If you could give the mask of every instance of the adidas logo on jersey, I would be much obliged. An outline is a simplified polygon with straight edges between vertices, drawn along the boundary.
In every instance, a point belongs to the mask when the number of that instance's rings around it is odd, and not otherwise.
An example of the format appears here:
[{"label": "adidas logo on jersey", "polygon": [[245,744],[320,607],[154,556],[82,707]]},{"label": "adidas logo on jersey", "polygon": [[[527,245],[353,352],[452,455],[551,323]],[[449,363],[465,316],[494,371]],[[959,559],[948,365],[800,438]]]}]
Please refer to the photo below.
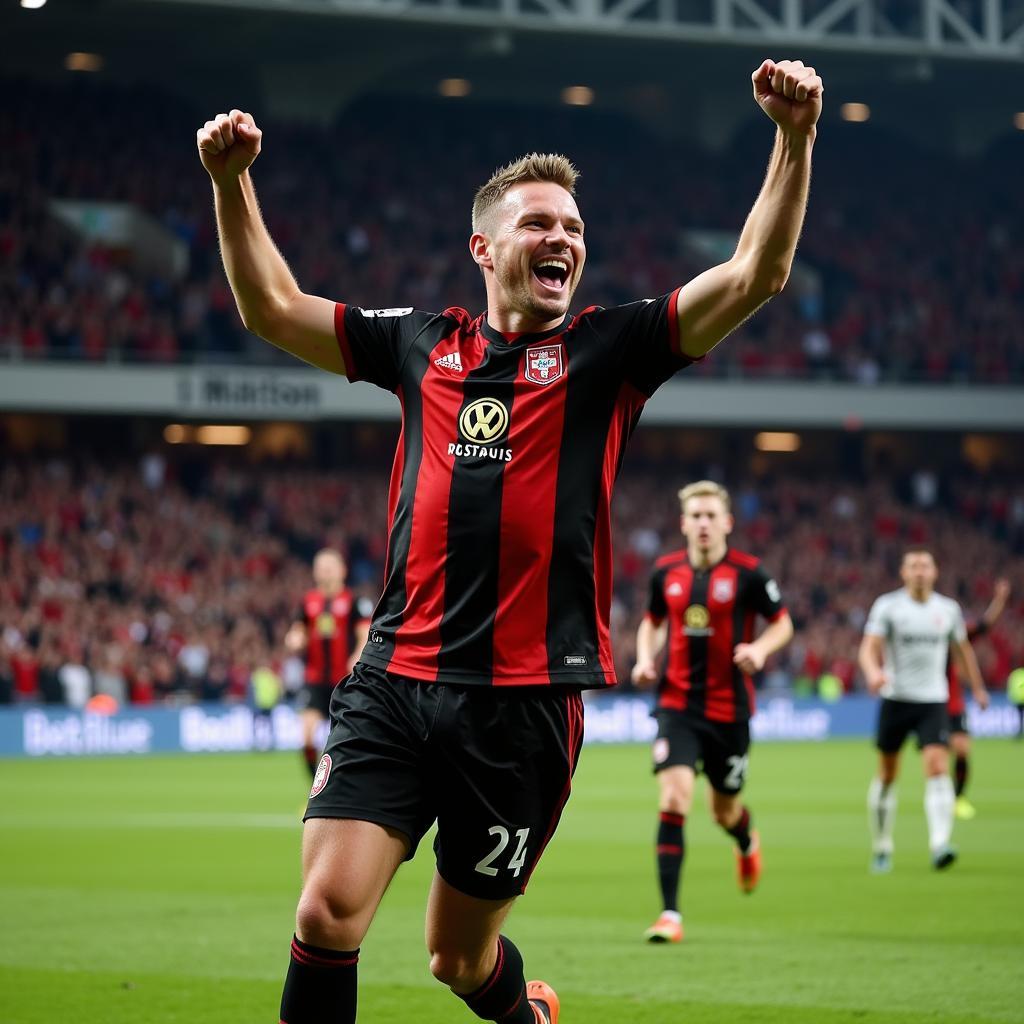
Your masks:
[{"label": "adidas logo on jersey", "polygon": [[457,350],[435,360],[435,365],[444,370],[451,372],[460,374],[464,372],[459,352]]}]

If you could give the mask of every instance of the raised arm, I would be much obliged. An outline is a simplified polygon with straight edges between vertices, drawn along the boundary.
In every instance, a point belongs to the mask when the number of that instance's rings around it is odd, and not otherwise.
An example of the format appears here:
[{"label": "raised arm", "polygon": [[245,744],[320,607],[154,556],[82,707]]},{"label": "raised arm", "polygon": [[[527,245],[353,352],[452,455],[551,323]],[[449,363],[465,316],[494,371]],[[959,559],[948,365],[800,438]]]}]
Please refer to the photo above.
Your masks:
[{"label": "raised arm", "polygon": [[812,151],[822,104],[823,83],[813,67],[805,67],[801,61],[766,61],[751,75],[755,100],[778,127],[764,185],[744,225],[735,253],[729,261],[705,271],[681,289],[677,310],[681,350],[688,356],[699,359],[784,287],[790,272],[805,213],[809,187]]},{"label": "raised arm", "polygon": [[985,630],[991,629],[1001,616],[1006,606],[1011,590],[1009,581],[1003,577],[996,580],[992,600],[981,618]]},{"label": "raised arm", "polygon": [[346,370],[334,329],[335,302],[302,293],[262,220],[249,168],[260,152],[262,134],[251,115],[235,109],[207,122],[196,134],[200,158],[212,181],[222,259],[242,319],[247,329],[282,349],[315,366],[343,375]]}]

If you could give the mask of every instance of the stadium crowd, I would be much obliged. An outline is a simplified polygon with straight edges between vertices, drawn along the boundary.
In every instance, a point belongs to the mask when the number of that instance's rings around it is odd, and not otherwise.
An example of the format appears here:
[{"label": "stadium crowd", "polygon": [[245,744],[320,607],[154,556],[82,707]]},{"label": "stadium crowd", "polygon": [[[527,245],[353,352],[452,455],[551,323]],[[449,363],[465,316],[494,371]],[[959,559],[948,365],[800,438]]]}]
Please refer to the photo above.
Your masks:
[{"label": "stadium crowd", "polygon": [[[247,699],[253,670],[272,665],[292,689],[301,684],[301,667],[286,658],[282,640],[310,583],[310,558],[321,545],[335,545],[348,555],[350,584],[361,594],[376,596],[383,570],[387,483],[379,472],[335,472],[211,462],[195,473],[151,453],[137,463],[10,461],[0,470],[0,698],[81,705],[97,693],[136,703]],[[924,474],[908,484],[880,480],[864,485],[786,476],[734,485],[737,545],[760,554],[779,580],[797,627],[796,641],[768,666],[761,685],[809,687],[825,672],[836,674],[847,689],[857,688],[855,657],[863,622],[873,597],[896,586],[899,555],[908,542],[932,546],[940,562],[940,590],[960,599],[968,616],[982,613],[995,579],[1013,565],[1011,605],[993,634],[977,644],[988,684],[1001,689],[1011,668],[1024,664],[1024,490],[971,480],[942,480]],[[644,610],[650,570],[658,554],[680,546],[674,468],[626,473],[613,506],[616,559],[613,629],[619,676],[628,681],[636,627]]]},{"label": "stadium crowd", "polygon": [[[566,149],[582,169],[581,205],[591,218],[588,269],[578,304],[612,304],[665,292],[700,269],[688,230],[736,232],[763,176],[764,128],[741,134],[729,152],[710,156],[686,144],[657,140],[623,117],[591,111],[493,111],[493,118],[450,101],[378,102],[350,107],[332,128],[270,124],[255,176],[268,225],[306,290],[374,306],[409,304],[428,309],[460,303],[475,311],[483,300],[477,270],[466,254],[469,203],[475,185],[524,147]],[[194,154],[194,131],[208,115],[170,96],[76,81],[73,86],[16,82],[19,101],[0,112],[0,359],[269,360],[278,356],[243,330],[219,264],[207,181]],[[1009,139],[974,161],[935,157],[865,125],[828,124],[819,140],[815,174],[829,186],[813,195],[798,268],[786,293],[695,372],[719,375],[807,376],[872,384],[882,380],[1024,382],[1024,284],[1024,250],[1013,242],[1024,230],[1024,193],[1015,185],[1021,139]],[[188,249],[188,269],[177,279],[142,273],[125,252],[83,242],[52,216],[54,198],[128,202],[147,212]],[[416,160],[395,159],[395,137]],[[618,158],[608,153],[607,137],[616,137]],[[686,173],[664,177],[664,167],[684,167]],[[628,157],[639,148],[648,155],[640,163]],[[59,122],[59,134],[37,128]]]}]

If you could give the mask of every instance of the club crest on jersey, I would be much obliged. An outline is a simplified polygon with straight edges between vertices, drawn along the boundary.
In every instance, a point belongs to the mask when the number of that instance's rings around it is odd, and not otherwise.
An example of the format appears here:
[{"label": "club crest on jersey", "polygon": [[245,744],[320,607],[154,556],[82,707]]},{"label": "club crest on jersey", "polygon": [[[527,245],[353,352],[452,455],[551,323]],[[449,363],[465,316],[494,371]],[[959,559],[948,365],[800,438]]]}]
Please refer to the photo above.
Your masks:
[{"label": "club crest on jersey", "polygon": [[325,753],[320,760],[313,781],[310,793],[311,799],[317,796],[325,787],[329,777],[332,766],[332,761],[330,755]]},{"label": "club crest on jersey", "polygon": [[712,588],[712,597],[716,602],[727,603],[733,599],[735,592],[735,584],[733,579],[729,578],[720,578],[714,580]]},{"label": "club crest on jersey", "polygon": [[527,380],[539,385],[548,385],[559,379],[564,373],[563,345],[560,343],[555,345],[546,345],[534,346],[527,349],[525,376]]}]

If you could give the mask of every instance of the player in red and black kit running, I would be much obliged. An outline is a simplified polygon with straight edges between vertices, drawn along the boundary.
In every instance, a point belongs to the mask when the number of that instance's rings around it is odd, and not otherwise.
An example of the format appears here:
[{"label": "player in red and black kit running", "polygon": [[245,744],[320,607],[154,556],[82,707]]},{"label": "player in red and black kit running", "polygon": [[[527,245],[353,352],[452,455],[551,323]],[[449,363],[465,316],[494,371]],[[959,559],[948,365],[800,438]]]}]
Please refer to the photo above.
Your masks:
[{"label": "player in red and black kit running", "polygon": [[[950,656],[947,666],[949,689],[948,714],[949,718],[950,746],[954,755],[953,773],[956,817],[962,820],[972,820],[978,813],[965,794],[969,773],[970,737],[967,725],[965,697],[954,658]],[[992,601],[980,620],[967,623],[967,638],[971,642],[988,632],[1003,613],[1010,593],[1010,583],[1005,579],[1000,579],[995,582]]]},{"label": "player in red and black kit running", "polygon": [[469,250],[484,279],[488,311],[475,318],[459,307],[429,314],[408,308],[366,309],[302,293],[261,220],[248,168],[260,150],[261,134],[250,115],[236,110],[207,122],[197,135],[201,158],[212,179],[223,259],[244,323],[258,334],[312,364],[391,390],[402,402],[402,429],[392,475],[385,587],[361,658],[331,701],[332,730],[311,791],[303,837],[304,883],[279,1017],[286,1024],[351,1024],[355,1019],[358,948],[392,877],[436,819],[435,868],[425,926],[431,971],[479,1017],[505,1024],[557,1024],[559,1000],[543,982],[525,982],[521,955],[500,929],[554,831],[568,795],[582,737],[582,689],[615,683],[608,627],[612,584],[610,498],[623,450],[647,399],[675,372],[702,356],[783,286],[789,274],[806,203],[814,135],[821,108],[822,80],[801,62],[764,62],[752,77],[755,99],[778,126],[767,177],[730,260],[660,298],[568,314],[585,262],[584,225],[574,197],[576,171],[565,157],[533,154],[497,172],[476,194]]},{"label": "player in red and black kit running", "polygon": [[316,734],[328,716],[333,687],[347,675],[366,641],[372,608],[361,607],[355,596],[346,586],[347,565],[339,552],[325,548],[316,554],[313,563],[314,588],[306,593],[285,638],[285,645],[290,653],[303,653],[305,664],[305,683],[301,696],[302,756],[313,778],[321,754]]},{"label": "player in red and black kit running", "polygon": [[[746,893],[754,892],[761,873],[760,836],[752,827],[750,811],[739,799],[748,767],[749,721],[755,709],[752,675],[763,668],[766,658],[789,643],[794,629],[775,581],[765,572],[757,558],[727,546],[733,523],[728,492],[713,481],[699,481],[680,490],[681,528],[688,547],[660,558],[652,578],[648,612],[638,631],[634,683],[647,686],[658,679],[657,658],[667,643],[667,662],[658,687],[655,714],[659,728],[653,749],[654,770],[659,781],[659,822],[656,841],[656,859],[663,906],[661,914],[644,935],[651,942],[679,942],[684,938],[678,895],[685,853],[685,819],[691,808],[696,770],[708,776],[713,818],[736,842],[739,886]],[[755,641],[754,628],[758,615],[770,623]]]}]

